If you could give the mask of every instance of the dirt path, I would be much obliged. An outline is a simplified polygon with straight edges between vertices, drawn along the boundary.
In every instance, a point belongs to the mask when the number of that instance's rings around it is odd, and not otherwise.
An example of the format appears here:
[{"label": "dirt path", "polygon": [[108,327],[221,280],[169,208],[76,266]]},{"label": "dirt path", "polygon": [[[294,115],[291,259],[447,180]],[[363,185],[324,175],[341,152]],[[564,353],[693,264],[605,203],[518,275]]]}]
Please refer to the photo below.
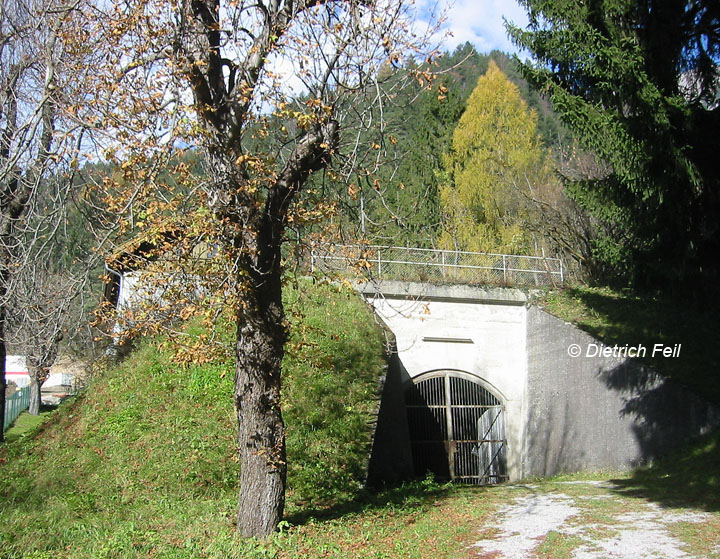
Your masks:
[{"label": "dirt path", "polygon": [[556,482],[550,491],[531,485],[516,486],[520,494],[508,504],[499,509],[495,523],[483,530],[482,539],[473,544],[472,549],[477,551],[476,557],[484,559],[524,559],[564,557],[578,559],[703,559],[720,557],[720,535],[716,531],[717,515],[683,509],[664,509],[656,504],[644,500],[622,496],[612,490],[617,488],[610,482],[583,481],[579,482]]}]

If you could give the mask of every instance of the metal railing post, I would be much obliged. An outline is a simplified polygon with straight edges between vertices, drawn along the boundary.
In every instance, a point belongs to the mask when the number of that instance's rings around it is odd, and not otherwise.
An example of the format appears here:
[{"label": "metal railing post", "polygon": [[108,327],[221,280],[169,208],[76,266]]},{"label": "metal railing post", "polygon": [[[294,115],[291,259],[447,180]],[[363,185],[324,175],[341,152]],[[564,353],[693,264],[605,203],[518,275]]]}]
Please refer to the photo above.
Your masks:
[{"label": "metal railing post", "polygon": [[502,256],[503,266],[503,281],[506,282],[507,282],[507,270],[506,259],[506,255],[503,254]]},{"label": "metal railing post", "polygon": [[381,251],[379,247],[377,255],[378,254],[377,258],[378,262],[378,278],[381,278],[382,274],[382,270]]}]

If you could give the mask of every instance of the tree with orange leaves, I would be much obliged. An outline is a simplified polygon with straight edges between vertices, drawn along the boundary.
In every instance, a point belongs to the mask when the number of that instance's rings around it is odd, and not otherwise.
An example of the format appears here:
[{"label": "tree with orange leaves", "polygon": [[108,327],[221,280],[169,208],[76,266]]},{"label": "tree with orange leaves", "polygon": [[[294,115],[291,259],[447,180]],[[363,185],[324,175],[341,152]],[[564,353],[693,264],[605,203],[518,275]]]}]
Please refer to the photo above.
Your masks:
[{"label": "tree with orange leaves", "polygon": [[[421,33],[414,28],[412,0],[177,0],[131,0],[104,10],[86,33],[86,57],[93,57],[92,42],[107,45],[95,89],[77,113],[85,122],[97,125],[95,137],[106,158],[118,166],[94,196],[110,214],[126,216],[119,235],[129,240],[119,252],[124,257],[139,255],[155,269],[155,278],[166,278],[149,289],[162,317],[202,315],[208,323],[224,312],[235,325],[235,407],[239,424],[238,443],[242,468],[239,497],[238,529],[244,536],[266,536],[274,530],[283,514],[286,471],[284,426],[280,407],[281,367],[288,327],[282,306],[283,248],[288,228],[308,216],[292,211],[312,176],[324,174],[335,181],[359,170],[370,174],[378,164],[387,133],[382,111],[405,80],[400,69],[408,57],[427,58],[427,38],[434,32],[432,26]],[[191,173],[178,151],[200,155],[199,172]],[[136,325],[144,311],[134,310],[131,317]],[[321,200],[314,219],[325,211]],[[196,354],[208,347],[195,345]]]}]

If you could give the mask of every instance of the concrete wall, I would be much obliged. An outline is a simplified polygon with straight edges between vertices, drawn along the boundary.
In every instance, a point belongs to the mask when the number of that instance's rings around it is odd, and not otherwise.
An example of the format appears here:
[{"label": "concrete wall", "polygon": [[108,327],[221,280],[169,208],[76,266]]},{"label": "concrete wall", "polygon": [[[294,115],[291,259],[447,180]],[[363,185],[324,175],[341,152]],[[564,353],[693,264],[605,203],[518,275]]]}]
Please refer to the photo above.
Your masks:
[{"label": "concrete wall", "polygon": [[[527,408],[523,476],[546,476],[558,473],[608,468],[623,469],[638,465],[680,447],[718,423],[718,412],[685,388],[652,372],[637,361],[618,357],[596,357],[590,344],[599,344],[593,337],[535,307],[530,307],[527,312]],[[573,343],[579,348],[580,356],[572,357],[568,349]]]},{"label": "concrete wall", "polygon": [[[630,468],[679,448],[693,438],[720,424],[720,413],[690,391],[644,367],[638,360],[588,355],[588,347],[599,342],[591,336],[529,304],[525,293],[511,289],[483,289],[460,286],[438,286],[384,281],[378,285],[363,285],[359,289],[394,336],[397,350],[385,382],[370,470],[372,480],[396,481],[413,474],[403,390],[417,375],[436,370],[454,370],[474,374],[505,404],[508,473],[511,480],[586,470]],[[575,345],[581,354],[574,358],[567,349]]]},{"label": "concrete wall", "polygon": [[383,381],[376,425],[368,468],[367,485],[378,488],[386,484],[395,484],[413,478],[414,470],[409,431],[404,400],[404,388],[410,379],[395,351],[388,356],[388,367]]}]

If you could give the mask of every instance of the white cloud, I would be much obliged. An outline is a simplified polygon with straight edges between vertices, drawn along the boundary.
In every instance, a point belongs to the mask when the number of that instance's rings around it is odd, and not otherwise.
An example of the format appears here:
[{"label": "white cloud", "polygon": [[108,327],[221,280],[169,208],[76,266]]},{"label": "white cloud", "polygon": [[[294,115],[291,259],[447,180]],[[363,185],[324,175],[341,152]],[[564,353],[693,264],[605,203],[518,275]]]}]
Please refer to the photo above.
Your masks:
[{"label": "white cloud", "polygon": [[474,44],[479,52],[484,53],[497,49],[512,53],[519,51],[509,40],[504,26],[503,17],[509,21],[522,27],[527,24],[527,16],[523,8],[514,0],[440,0],[436,2],[432,0],[418,0],[417,4],[419,13],[425,13],[436,4],[446,7],[447,13],[446,30],[453,34],[444,40],[444,47],[448,50],[452,50],[457,46],[468,41]]}]

